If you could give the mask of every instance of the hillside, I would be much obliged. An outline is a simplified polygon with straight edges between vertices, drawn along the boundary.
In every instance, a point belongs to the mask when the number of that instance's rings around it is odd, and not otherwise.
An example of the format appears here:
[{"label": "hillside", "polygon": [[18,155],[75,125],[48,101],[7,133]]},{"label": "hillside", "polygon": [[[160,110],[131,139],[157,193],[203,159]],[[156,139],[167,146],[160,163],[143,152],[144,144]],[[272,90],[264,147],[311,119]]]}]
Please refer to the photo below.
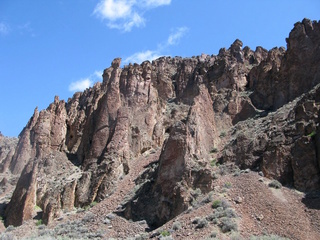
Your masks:
[{"label": "hillside", "polygon": [[320,130],[319,126],[320,94],[320,22],[305,19],[295,24],[287,39],[287,49],[282,47],[269,50],[259,47],[252,50],[237,39],[228,49],[220,49],[218,56],[203,54],[192,58],[162,57],[156,60],[121,67],[121,59],[117,57],[103,73],[103,81],[84,91],[76,93],[66,102],[56,96],[48,108],[39,112],[37,108],[17,140],[0,136],[0,182],[2,191],[0,197],[0,214],[4,220],[0,239],[47,238],[138,239],[158,238],[165,239],[205,239],[209,238],[228,239],[320,239],[320,156]]}]

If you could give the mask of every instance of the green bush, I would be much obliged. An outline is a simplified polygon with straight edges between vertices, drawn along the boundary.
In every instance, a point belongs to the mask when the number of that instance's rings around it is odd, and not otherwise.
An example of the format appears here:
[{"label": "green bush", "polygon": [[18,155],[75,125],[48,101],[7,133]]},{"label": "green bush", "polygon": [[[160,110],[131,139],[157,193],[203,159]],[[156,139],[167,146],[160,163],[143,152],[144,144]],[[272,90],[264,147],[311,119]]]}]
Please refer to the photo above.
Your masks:
[{"label": "green bush", "polygon": [[37,220],[36,225],[37,226],[39,226],[43,224],[42,219],[38,219],[40,220]]},{"label": "green bush", "polygon": [[213,200],[212,207],[212,208],[216,209],[216,208],[220,207],[222,203],[221,200],[215,200],[214,202]]},{"label": "green bush", "polygon": [[311,133],[306,136],[310,137],[314,137],[316,135],[316,131],[312,131]]},{"label": "green bush", "polygon": [[210,162],[211,167],[215,167],[217,165],[217,161],[215,157],[214,160],[213,158]]},{"label": "green bush", "polygon": [[166,230],[162,230],[164,231],[161,231],[160,235],[161,233],[161,236],[166,237],[166,236],[170,236],[170,232]]}]

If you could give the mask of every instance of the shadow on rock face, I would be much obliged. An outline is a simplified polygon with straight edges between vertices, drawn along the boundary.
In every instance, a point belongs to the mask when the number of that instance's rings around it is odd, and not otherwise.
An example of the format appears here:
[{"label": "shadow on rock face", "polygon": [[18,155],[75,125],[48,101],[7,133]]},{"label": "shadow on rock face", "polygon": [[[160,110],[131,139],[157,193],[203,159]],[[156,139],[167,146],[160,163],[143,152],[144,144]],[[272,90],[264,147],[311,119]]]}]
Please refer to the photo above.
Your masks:
[{"label": "shadow on rock face", "polygon": [[318,191],[313,191],[305,194],[305,196],[302,200],[302,204],[303,202],[307,208],[312,209],[320,210],[320,190],[316,190]]}]

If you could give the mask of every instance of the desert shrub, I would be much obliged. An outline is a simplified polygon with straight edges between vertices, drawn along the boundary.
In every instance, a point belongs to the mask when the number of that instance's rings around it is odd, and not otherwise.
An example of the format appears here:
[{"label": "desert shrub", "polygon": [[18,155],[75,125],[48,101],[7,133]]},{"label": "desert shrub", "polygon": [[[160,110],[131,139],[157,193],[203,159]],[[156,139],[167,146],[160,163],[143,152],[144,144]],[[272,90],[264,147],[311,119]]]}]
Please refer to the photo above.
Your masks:
[{"label": "desert shrub", "polygon": [[40,220],[37,220],[36,225],[37,226],[39,226],[43,224],[42,219],[38,219]]},{"label": "desert shrub", "polygon": [[181,227],[182,227],[180,222],[179,221],[175,221],[172,226],[172,229],[176,231],[177,230],[181,229]]},{"label": "desert shrub", "polygon": [[221,206],[225,209],[231,207],[230,203],[224,199],[221,201]]},{"label": "desert shrub", "polygon": [[209,237],[212,238],[216,238],[217,236],[217,232],[214,231],[210,233]]},{"label": "desert shrub", "polygon": [[233,174],[234,177],[239,176],[241,174],[241,170],[239,169],[235,170],[235,172]]},{"label": "desert shrub", "polygon": [[221,200],[214,200],[212,204],[212,208],[216,209],[216,208],[220,207],[222,203]]},{"label": "desert shrub", "polygon": [[192,224],[198,224],[201,218],[197,217],[192,220]]},{"label": "desert shrub", "polygon": [[230,189],[232,186],[233,185],[229,182],[226,182],[224,185],[224,187]]},{"label": "desert shrub", "polygon": [[10,225],[6,228],[6,232],[9,232],[14,230],[16,228],[14,226]]},{"label": "desert shrub", "polygon": [[229,218],[233,218],[237,217],[237,216],[234,210],[230,208],[228,208],[224,210],[224,215]]},{"label": "desert shrub", "polygon": [[212,191],[208,193],[202,200],[203,203],[208,203],[213,201],[213,197],[214,193]]},{"label": "desert shrub", "polygon": [[86,222],[92,222],[94,220],[95,216],[92,212],[88,212],[88,214],[87,212],[83,218],[83,221]]},{"label": "desert shrub", "polygon": [[254,236],[250,237],[250,240],[290,240],[287,238],[282,237],[275,235],[266,235],[262,236]]},{"label": "desert shrub", "polygon": [[213,219],[216,219],[216,215],[215,214],[211,214],[207,216],[206,219],[211,222],[215,220]]},{"label": "desert shrub", "polygon": [[214,147],[210,152],[211,153],[217,153],[218,151],[218,149]]},{"label": "desert shrub", "polygon": [[165,237],[170,236],[170,232],[166,230],[162,230],[164,231],[161,231],[160,235],[163,237]]},{"label": "desert shrub", "polygon": [[219,227],[220,227],[222,232],[224,233],[232,231],[236,231],[238,230],[236,222],[232,220],[233,219],[226,217],[224,217],[220,219],[220,222]]},{"label": "desert shrub", "polygon": [[112,213],[110,213],[106,215],[106,219],[107,218],[111,220],[115,219],[116,215]]},{"label": "desert shrub", "polygon": [[197,188],[191,191],[191,195],[195,198],[198,198],[201,194],[202,193],[200,188]]},{"label": "desert shrub", "polygon": [[163,240],[175,240],[170,236],[161,236],[160,239]]},{"label": "desert shrub", "polygon": [[134,240],[145,240],[149,238],[148,233],[140,233],[142,234],[135,235],[135,236]]},{"label": "desert shrub", "polygon": [[200,219],[196,226],[196,228],[203,228],[207,226],[208,226],[208,221],[204,218],[202,219]]},{"label": "desert shrub", "polygon": [[226,136],[226,132],[224,131],[223,130],[220,134],[221,139],[222,138]]},{"label": "desert shrub", "polygon": [[240,234],[236,232],[232,232],[230,236],[230,240],[242,240],[243,239]]},{"label": "desert shrub", "polygon": [[[41,236],[50,236],[54,234],[54,231],[53,230],[44,228],[42,229],[39,228],[39,230],[38,235]],[[40,225],[43,226],[45,225]]]},{"label": "desert shrub", "polygon": [[274,188],[279,189],[283,186],[282,185],[279,181],[275,180],[272,180],[268,185],[268,186]]},{"label": "desert shrub", "polygon": [[215,167],[217,165],[217,161],[216,158],[213,158],[210,162],[211,167]]},{"label": "desert shrub", "polygon": [[0,234],[0,240],[17,240],[17,238],[11,233],[4,233]]},{"label": "desert shrub", "polygon": [[230,207],[230,203],[227,201],[223,199],[224,200],[214,200],[212,203],[212,208],[216,209],[220,207],[222,207],[222,209],[225,209]]}]

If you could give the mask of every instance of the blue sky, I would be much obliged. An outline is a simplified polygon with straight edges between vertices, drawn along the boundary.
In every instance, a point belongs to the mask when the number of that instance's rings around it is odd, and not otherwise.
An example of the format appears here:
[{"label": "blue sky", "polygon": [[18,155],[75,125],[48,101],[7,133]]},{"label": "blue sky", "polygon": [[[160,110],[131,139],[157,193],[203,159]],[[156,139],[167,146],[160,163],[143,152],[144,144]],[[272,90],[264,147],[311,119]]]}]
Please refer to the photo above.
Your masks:
[{"label": "blue sky", "polygon": [[259,46],[269,49],[286,45],[285,40],[296,21],[301,21],[304,17],[314,20],[320,20],[320,0],[306,0],[302,1],[286,0],[235,1],[227,0],[65,0],[0,0],[0,80],[1,84],[0,105],[0,131],[6,136],[17,136],[32,115],[35,108],[44,109],[53,101],[55,94],[66,101],[74,92],[89,86],[95,82],[100,81],[103,69],[109,67],[112,60],[121,56],[123,64],[153,59],[162,55],[189,57],[202,54],[217,54],[220,48],[229,46],[237,38],[243,41],[244,45],[254,49]]}]

